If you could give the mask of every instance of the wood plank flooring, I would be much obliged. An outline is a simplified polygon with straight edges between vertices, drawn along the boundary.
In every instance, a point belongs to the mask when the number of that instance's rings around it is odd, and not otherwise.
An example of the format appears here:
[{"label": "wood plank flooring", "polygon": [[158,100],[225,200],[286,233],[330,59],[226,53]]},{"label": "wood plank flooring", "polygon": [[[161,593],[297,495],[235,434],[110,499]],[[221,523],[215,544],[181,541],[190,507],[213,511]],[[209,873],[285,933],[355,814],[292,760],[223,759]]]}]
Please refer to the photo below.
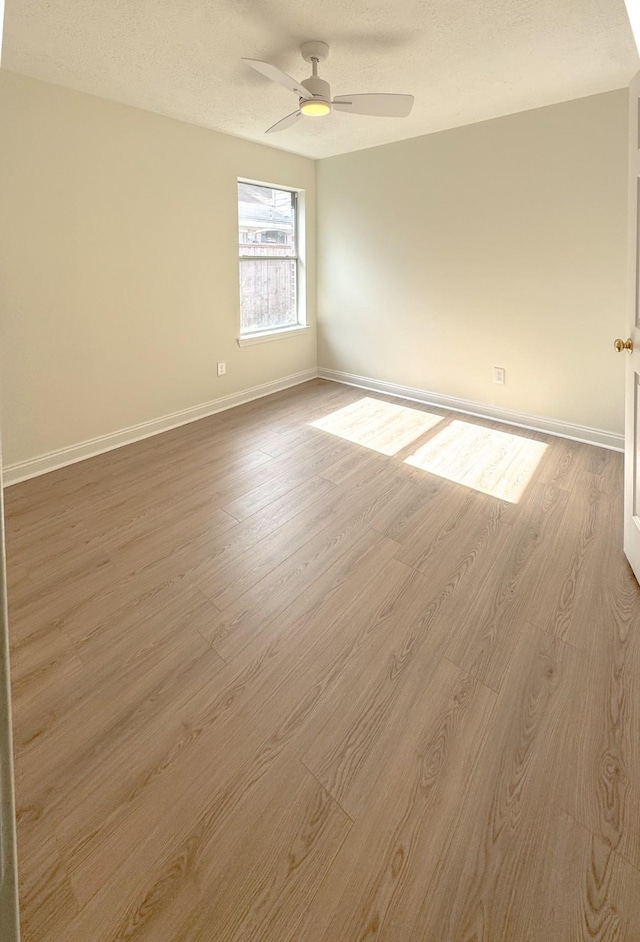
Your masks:
[{"label": "wood plank flooring", "polygon": [[606,942],[640,941],[640,592],[621,551],[622,458],[618,454],[318,380],[7,489],[6,497],[22,920],[24,942]]}]

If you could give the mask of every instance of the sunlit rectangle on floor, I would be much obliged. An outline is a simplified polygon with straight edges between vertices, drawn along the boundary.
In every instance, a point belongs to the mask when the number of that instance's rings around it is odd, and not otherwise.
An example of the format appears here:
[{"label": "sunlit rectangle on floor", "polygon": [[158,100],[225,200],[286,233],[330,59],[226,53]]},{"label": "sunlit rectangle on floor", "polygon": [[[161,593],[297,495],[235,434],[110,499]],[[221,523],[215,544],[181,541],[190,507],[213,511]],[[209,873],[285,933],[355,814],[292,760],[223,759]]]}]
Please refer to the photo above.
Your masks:
[{"label": "sunlit rectangle on floor", "polygon": [[443,429],[407,459],[407,463],[428,472],[489,495],[513,503],[519,501],[547,448],[547,444],[528,438],[456,420]]},{"label": "sunlit rectangle on floor", "polygon": [[388,456],[394,455],[442,421],[442,417],[423,411],[365,397],[310,424],[312,426]]}]

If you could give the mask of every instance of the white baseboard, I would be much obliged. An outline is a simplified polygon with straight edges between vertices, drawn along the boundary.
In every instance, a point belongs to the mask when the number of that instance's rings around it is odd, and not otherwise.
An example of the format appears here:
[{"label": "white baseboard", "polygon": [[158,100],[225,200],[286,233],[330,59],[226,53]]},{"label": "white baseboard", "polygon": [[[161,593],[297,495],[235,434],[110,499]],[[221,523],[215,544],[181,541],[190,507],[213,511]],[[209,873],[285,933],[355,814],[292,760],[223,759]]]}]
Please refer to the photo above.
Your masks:
[{"label": "white baseboard", "polygon": [[618,451],[624,451],[624,437],[620,434],[499,408],[494,406],[364,377],[345,372],[322,368],[303,371],[186,409],[24,461],[8,465],[3,468],[4,485],[8,486],[143,439],[308,381],[316,377],[368,390],[537,431]]},{"label": "white baseboard", "polygon": [[3,466],[3,482],[6,487],[31,478],[161,433],[228,409],[297,385],[317,377],[317,370],[310,369],[263,384],[155,419],[48,453],[29,460]]},{"label": "white baseboard", "polygon": [[624,436],[619,434],[576,424],[504,409],[491,405],[444,395],[416,388],[404,386],[340,371],[319,368],[317,376],[324,379],[434,406],[444,409],[502,422],[506,424],[541,432],[617,451],[624,451]]}]

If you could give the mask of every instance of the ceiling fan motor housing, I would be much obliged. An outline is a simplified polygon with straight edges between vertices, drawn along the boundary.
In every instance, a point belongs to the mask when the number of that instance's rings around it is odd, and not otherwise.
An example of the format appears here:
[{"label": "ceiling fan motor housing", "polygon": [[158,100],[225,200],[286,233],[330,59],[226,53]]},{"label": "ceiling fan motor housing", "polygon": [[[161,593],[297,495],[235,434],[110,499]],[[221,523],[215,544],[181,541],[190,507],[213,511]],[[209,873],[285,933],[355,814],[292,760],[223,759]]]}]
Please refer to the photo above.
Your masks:
[{"label": "ceiling fan motor housing", "polygon": [[310,93],[315,98],[319,98],[326,101],[330,101],[330,87],[329,83],[317,76],[312,76],[300,83],[310,92]]}]

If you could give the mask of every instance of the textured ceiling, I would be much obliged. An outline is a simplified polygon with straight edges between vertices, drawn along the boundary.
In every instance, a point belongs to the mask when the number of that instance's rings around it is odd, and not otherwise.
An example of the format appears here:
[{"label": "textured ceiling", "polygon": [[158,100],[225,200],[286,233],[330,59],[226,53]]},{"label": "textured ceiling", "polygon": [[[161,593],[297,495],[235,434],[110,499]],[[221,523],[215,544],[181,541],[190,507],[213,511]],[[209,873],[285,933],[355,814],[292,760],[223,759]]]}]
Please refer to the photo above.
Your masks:
[{"label": "textured ceiling", "polygon": [[[623,0],[364,0],[7,0],[3,66],[13,71],[313,157],[324,157],[623,87],[639,66]],[[332,53],[320,69],[335,94],[374,92],[413,93],[417,99],[409,119],[374,118],[334,113],[325,118],[306,118],[287,131],[264,138],[265,129],[297,107],[295,95],[251,71],[240,60],[242,56],[272,61],[299,80],[308,76],[310,68],[299,55],[299,43],[311,39],[328,41]]]}]

